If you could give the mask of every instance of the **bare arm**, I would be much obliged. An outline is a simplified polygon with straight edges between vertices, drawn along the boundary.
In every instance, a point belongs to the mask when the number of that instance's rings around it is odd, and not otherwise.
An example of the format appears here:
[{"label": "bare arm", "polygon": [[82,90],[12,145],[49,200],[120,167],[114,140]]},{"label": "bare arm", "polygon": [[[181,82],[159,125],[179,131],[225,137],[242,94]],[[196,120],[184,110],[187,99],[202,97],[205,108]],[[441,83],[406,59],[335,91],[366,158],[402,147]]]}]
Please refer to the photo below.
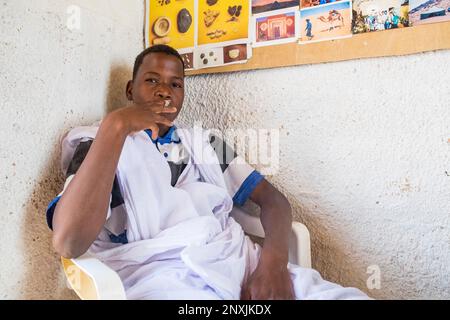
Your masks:
[{"label": "bare arm", "polygon": [[265,179],[255,189],[250,198],[261,207],[261,220],[265,233],[265,237],[259,262],[256,269],[242,289],[241,299],[263,300],[268,299],[293,299],[294,295],[292,283],[287,269],[289,248],[289,237],[291,232],[292,224],[291,207],[286,197]]},{"label": "bare arm", "polygon": [[85,252],[98,235],[106,220],[112,187],[118,162],[126,135],[120,125],[107,117],[103,122],[93,143],[86,157],[56,206],[53,218],[53,244],[56,250],[63,256],[69,258],[78,256]]},{"label": "bare arm", "polygon": [[[158,127],[155,123],[172,124],[167,119],[144,107],[133,106],[121,109],[108,115],[103,121],[86,157],[56,206],[53,218],[53,246],[59,254],[67,258],[71,258],[79,256],[86,252],[98,235],[106,220],[115,173],[124,142],[128,134],[148,128],[151,128],[155,139],[158,133]],[[174,112],[173,108],[163,112]]]},{"label": "bare arm", "polygon": [[285,196],[280,192],[271,184],[267,180],[263,180],[256,188],[252,194],[250,199],[260,206],[261,210],[261,220],[265,233],[262,255],[262,259],[270,257],[276,260],[281,266],[286,266],[288,262],[289,238],[292,226],[292,221],[291,208],[289,203]]}]

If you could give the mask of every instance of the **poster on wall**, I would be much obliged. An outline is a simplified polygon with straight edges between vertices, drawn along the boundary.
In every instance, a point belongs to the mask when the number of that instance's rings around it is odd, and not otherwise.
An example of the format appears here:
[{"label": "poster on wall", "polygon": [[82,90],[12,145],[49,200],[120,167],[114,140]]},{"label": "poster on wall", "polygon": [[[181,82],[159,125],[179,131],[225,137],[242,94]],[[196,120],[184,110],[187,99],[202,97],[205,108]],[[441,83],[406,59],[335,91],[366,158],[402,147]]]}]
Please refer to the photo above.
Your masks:
[{"label": "poster on wall", "polygon": [[323,5],[329,3],[337,2],[342,0],[300,0],[300,6],[302,9],[316,6]]},{"label": "poster on wall", "polygon": [[146,47],[158,44],[166,44],[178,50],[184,62],[186,70],[197,69],[237,63],[244,63],[252,56],[252,49],[249,37],[250,5],[250,0],[221,1],[217,0],[146,0],[146,15],[145,38]]},{"label": "poster on wall", "polygon": [[251,0],[252,4],[252,14],[259,14],[265,12],[272,11],[289,8],[298,8],[300,0]]},{"label": "poster on wall", "polygon": [[195,45],[195,0],[172,1],[162,0],[146,0],[147,13],[146,26],[146,47],[157,44],[166,44],[178,50],[192,50]]},{"label": "poster on wall", "polygon": [[247,0],[220,1],[216,0],[198,0],[198,46],[237,41],[244,42],[248,40],[249,10],[249,1]]},{"label": "poster on wall", "polygon": [[145,39],[146,47],[159,44],[166,44],[178,50],[182,57],[186,68],[188,70],[193,68],[193,56],[196,40],[196,28],[195,24],[196,14],[196,0],[185,0],[181,1],[171,0],[146,0],[146,12]]},{"label": "poster on wall", "polygon": [[353,0],[353,21],[352,30],[354,34],[368,32],[379,31],[400,28],[409,26],[409,7],[408,0]]},{"label": "poster on wall", "polygon": [[199,47],[195,49],[194,54],[194,69],[199,69],[211,67],[216,67],[224,65],[244,63],[248,61],[252,55],[252,48],[250,43],[237,43],[218,47],[210,46]]},{"label": "poster on wall", "polygon": [[226,0],[146,0],[145,35],[145,43],[146,47],[158,44],[166,44],[178,50],[185,64],[186,70],[193,70],[247,62],[251,58],[254,47],[271,46],[293,42],[297,42],[302,45],[312,43],[350,37],[354,34],[396,29],[428,23],[450,21],[450,0]]},{"label": "poster on wall", "polygon": [[304,44],[335,39],[350,37],[352,36],[352,5],[351,1],[337,1],[319,5],[314,5],[304,8],[300,6],[300,38],[299,43]]},{"label": "poster on wall", "polygon": [[409,19],[412,26],[420,25],[423,24],[450,21],[450,0],[409,0]]},{"label": "poster on wall", "polygon": [[298,26],[299,15],[298,8],[272,11],[253,15],[252,19],[252,31],[253,47],[257,47],[270,45],[274,45],[297,41],[299,37]]},{"label": "poster on wall", "polygon": [[249,35],[250,9],[250,0],[244,0],[222,1],[216,0],[198,0],[197,42],[197,46],[194,53],[194,68],[198,69],[223,65],[239,63],[244,63],[251,57],[252,53]]}]

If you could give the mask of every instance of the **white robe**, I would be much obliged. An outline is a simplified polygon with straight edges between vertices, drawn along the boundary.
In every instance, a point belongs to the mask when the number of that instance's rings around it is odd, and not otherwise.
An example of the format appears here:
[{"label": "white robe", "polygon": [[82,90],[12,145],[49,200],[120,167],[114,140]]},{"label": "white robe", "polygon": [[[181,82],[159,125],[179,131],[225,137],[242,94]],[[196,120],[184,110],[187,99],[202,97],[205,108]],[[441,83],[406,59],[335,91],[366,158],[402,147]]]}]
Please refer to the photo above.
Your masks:
[{"label": "white robe", "polygon": [[[150,141],[148,135],[143,131],[126,138],[116,172],[127,213],[127,232],[128,244],[115,244],[97,239],[88,250],[118,273],[123,282],[128,299],[239,299],[242,285],[257,266],[261,248],[247,237],[238,223],[228,215],[234,203],[226,190],[223,176],[217,158],[207,138],[208,134],[200,129],[176,129],[191,158],[174,188],[170,184],[170,170],[166,160]],[[368,299],[365,294],[354,288],[344,288],[336,284],[323,280],[315,270],[288,264],[297,299]],[[82,139],[95,137],[98,127],[80,127],[72,130],[63,140],[62,167],[66,170],[77,145]],[[188,176],[197,170],[203,181],[189,182]]]}]

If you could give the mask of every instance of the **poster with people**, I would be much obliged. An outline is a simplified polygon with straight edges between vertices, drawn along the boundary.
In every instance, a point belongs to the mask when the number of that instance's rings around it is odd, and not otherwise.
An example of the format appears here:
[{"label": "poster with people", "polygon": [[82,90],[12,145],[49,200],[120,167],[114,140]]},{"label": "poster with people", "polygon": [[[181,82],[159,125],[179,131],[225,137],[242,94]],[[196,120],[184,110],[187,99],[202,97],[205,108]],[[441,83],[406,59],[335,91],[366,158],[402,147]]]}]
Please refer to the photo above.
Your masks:
[{"label": "poster with people", "polygon": [[408,0],[353,0],[353,16],[352,29],[355,34],[359,33],[379,31],[407,27],[409,26],[409,7]]}]

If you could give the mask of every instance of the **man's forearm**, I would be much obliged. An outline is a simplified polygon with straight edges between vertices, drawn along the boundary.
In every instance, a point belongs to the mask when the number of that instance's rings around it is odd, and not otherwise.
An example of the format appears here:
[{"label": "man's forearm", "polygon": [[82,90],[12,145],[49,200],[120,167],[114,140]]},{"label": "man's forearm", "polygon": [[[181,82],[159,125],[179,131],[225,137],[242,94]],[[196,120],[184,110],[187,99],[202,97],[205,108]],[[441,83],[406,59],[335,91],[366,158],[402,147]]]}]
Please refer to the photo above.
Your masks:
[{"label": "man's forearm", "polygon": [[283,194],[280,192],[267,181],[260,182],[251,195],[251,199],[261,207],[261,221],[264,229],[265,235],[264,243],[258,264],[248,281],[244,284],[241,296],[244,299],[254,299],[258,300],[271,299],[291,299],[295,298],[293,287],[288,268],[289,242],[292,221],[290,204]]},{"label": "man's forearm", "polygon": [[264,180],[257,187],[251,197],[251,199],[259,205],[261,209],[260,218],[264,229],[265,235],[261,260],[262,261],[270,260],[274,262],[278,262],[282,265],[286,265],[288,261],[289,237],[291,232],[292,218],[290,205],[286,197],[268,182],[269,181]]},{"label": "man's forearm", "polygon": [[261,207],[261,221],[265,232],[265,236],[261,258],[262,261],[269,259],[278,261],[282,265],[286,266],[288,262],[289,242],[289,238],[291,231],[292,220],[291,213],[291,208],[287,200],[281,194],[275,196],[273,200],[268,203],[263,204]]},{"label": "man's forearm", "polygon": [[119,158],[127,134],[119,121],[112,116],[108,116],[103,121],[86,157],[56,206],[53,222],[53,244],[58,253],[68,258],[76,257],[84,253],[96,238],[105,222],[109,204],[112,187]]}]

